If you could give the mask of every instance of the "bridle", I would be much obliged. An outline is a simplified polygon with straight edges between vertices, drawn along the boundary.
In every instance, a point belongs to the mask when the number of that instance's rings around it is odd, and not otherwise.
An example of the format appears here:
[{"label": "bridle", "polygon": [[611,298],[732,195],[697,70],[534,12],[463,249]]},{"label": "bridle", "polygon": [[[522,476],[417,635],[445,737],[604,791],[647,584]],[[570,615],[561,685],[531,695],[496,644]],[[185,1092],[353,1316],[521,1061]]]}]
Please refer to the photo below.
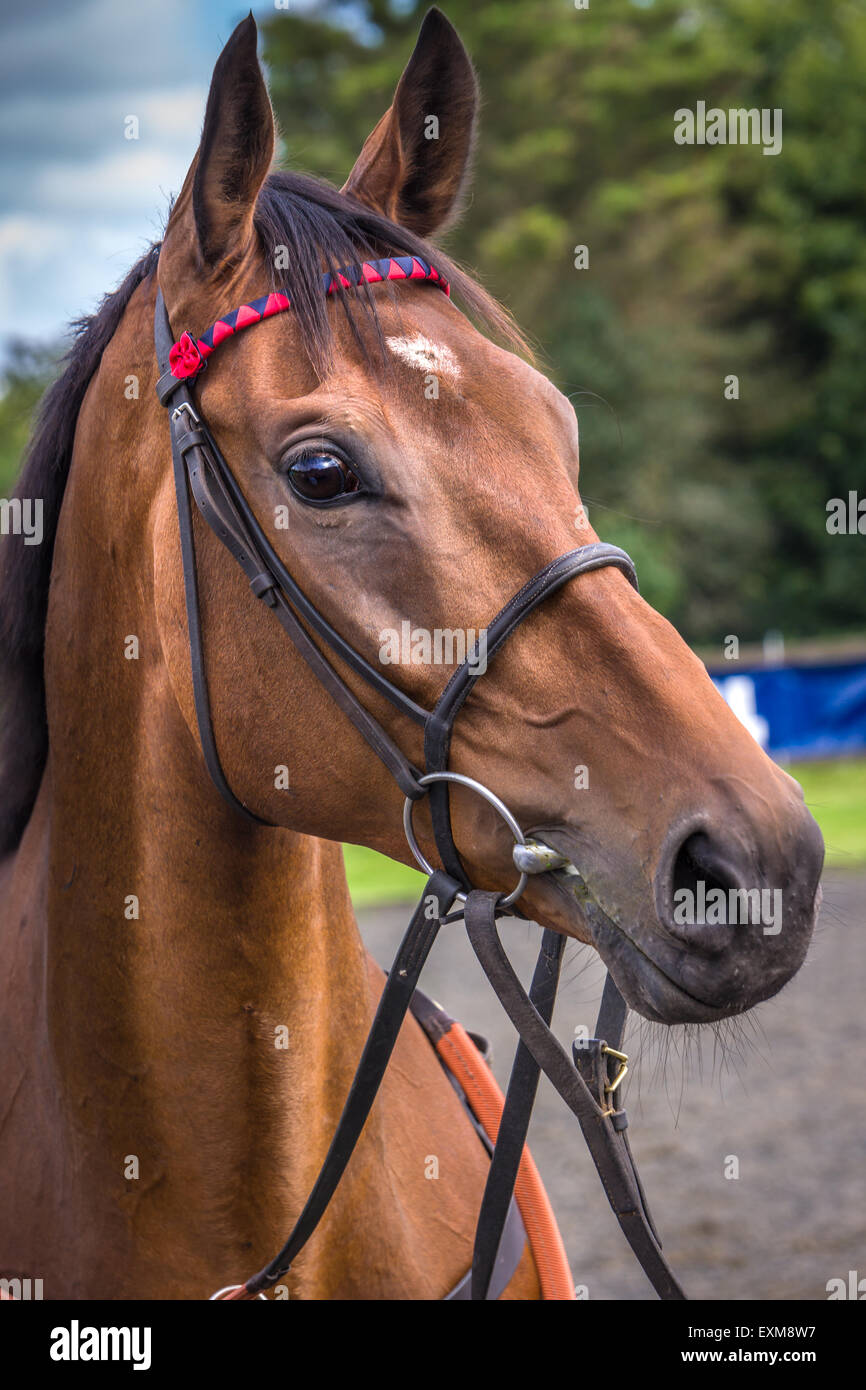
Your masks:
[{"label": "bridle", "polygon": [[[611,975],[607,976],[594,1038],[573,1046],[574,1063],[549,1028],[564,946],[562,934],[546,929],[530,993],[525,992],[501,945],[495,919],[521,895],[529,872],[543,872],[551,865],[547,846],[528,846],[517,822],[488,788],[447,768],[454,721],[480,675],[477,649],[454,671],[432,711],[423,708],[392,683],[339,635],[296,584],[269,542],[218,447],[187,384],[223,339],[291,306],[288,294],[267,295],[217,321],[197,340],[186,333],[175,343],[161,291],[157,292],[154,339],[160,374],[156,393],[169,414],[197,724],[207,770],[225,801],[248,820],[268,825],[233,794],[223,771],[212,726],[201,634],[190,490],[203,518],[246,573],[253,594],[268,605],[314,673],[394,777],[406,798],[404,820],[411,848],[429,876],[390,971],[332,1142],[306,1203],[281,1251],[261,1271],[216,1296],[233,1300],[256,1298],[282,1278],[321,1220],[359,1140],[433,941],[442,925],[463,916],[472,947],[518,1033],[519,1040],[476,1229],[470,1297],[486,1299],[542,1070],[578,1119],[610,1203],[631,1246],[657,1292],[666,1300],[685,1297],[663,1256],[626,1138],[626,1111],[617,1108],[617,1089],[627,1066],[621,1045],[628,1009]],[[507,896],[473,888],[461,862],[452,834],[448,785],[455,780],[479,793],[504,816],[515,838],[520,881]],[[533,609],[574,578],[601,567],[616,566],[638,587],[631,557],[617,547],[598,542],[558,556],[525,583],[487,627],[488,663]],[[309,630],[382,696],[424,729],[425,774],[414,767],[380,723],[369,713],[310,636]],[[401,257],[350,267],[323,277],[323,293],[390,279],[427,279],[449,292],[435,268],[418,257]],[[443,869],[432,868],[419,852],[410,821],[413,803],[429,794],[433,832]],[[465,899],[462,910],[451,911],[457,898]]]},{"label": "bridle", "polygon": [[[207,771],[226,802],[249,821],[268,825],[233,794],[222,768],[212,725],[202,642],[190,491],[203,518],[247,575],[252,593],[270,608],[318,679],[391,773],[406,798],[403,820],[411,849],[429,876],[392,965],[331,1145],[305,1205],[281,1251],[261,1271],[213,1297],[232,1300],[258,1298],[284,1276],[322,1218],[360,1138],[428,954],[441,926],[463,917],[471,945],[519,1037],[475,1235],[471,1283],[471,1299],[487,1299],[542,1070],[578,1119],[609,1201],[628,1240],[657,1293],[666,1300],[686,1297],[664,1258],[628,1144],[626,1110],[617,1108],[619,1087],[628,1061],[621,1047],[628,1007],[609,973],[606,979],[594,1038],[573,1045],[573,1061],[549,1028],[565,942],[561,934],[546,928],[530,992],[525,992],[499,940],[496,918],[519,899],[529,875],[556,866],[555,850],[527,839],[507,807],[482,783],[448,769],[451,736],[456,718],[480,676],[478,646],[454,672],[431,711],[417,704],[343,639],[297,585],[268,540],[210,432],[188,385],[223,339],[291,306],[287,293],[266,295],[219,320],[196,339],[186,332],[175,342],[160,290],[154,311],[159,400],[169,411],[196,718]],[[453,782],[478,793],[504,818],[514,838],[518,884],[506,895],[473,888],[453,840],[448,789]],[[528,580],[486,628],[488,663],[536,607],[573,579],[599,568],[615,566],[638,588],[632,559],[617,546],[596,542],[561,554]],[[376,691],[424,730],[425,773],[416,768],[343,680],[310,633]],[[434,267],[419,257],[396,257],[349,267],[323,277],[323,293],[394,279],[430,280],[447,294],[448,287]],[[443,867],[434,869],[422,856],[412,828],[413,805],[428,795],[434,836]]]}]

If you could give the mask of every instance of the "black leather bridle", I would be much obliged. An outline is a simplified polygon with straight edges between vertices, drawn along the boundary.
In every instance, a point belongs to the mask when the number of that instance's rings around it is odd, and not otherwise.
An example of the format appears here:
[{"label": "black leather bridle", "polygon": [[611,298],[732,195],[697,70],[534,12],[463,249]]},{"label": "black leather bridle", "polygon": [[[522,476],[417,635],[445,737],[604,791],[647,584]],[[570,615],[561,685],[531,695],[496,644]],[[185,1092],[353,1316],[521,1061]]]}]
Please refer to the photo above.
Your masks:
[{"label": "black leather bridle", "polygon": [[[249,821],[268,825],[232,792],[221,765],[211,719],[200,622],[190,490],[203,518],[246,573],[253,594],[267,604],[322,684],[392,774],[407,799],[407,827],[411,830],[411,804],[429,794],[434,837],[444,868],[431,871],[391,969],[331,1145],[307,1201],[282,1249],[265,1268],[222,1295],[235,1300],[260,1296],[284,1276],[322,1218],[353,1153],[373,1103],[428,954],[440,927],[463,916],[473,950],[520,1037],[476,1229],[470,1297],[487,1298],[542,1070],[578,1119],[609,1201],[628,1240],[657,1293],[666,1300],[686,1297],[664,1259],[628,1144],[626,1111],[617,1108],[619,1083],[625,1070],[621,1046],[628,1008],[611,976],[607,976],[594,1038],[573,1046],[573,1061],[549,1028],[565,942],[562,934],[545,929],[531,990],[525,992],[499,941],[496,920],[525,887],[526,873],[508,896],[473,888],[452,838],[448,782],[461,780],[504,812],[520,845],[524,838],[506,808],[481,784],[448,771],[450,741],[455,719],[479,677],[478,648],[454,672],[432,711],[417,704],[344,640],[299,588],[270,544],[208,428],[186,381],[169,368],[174,340],[161,290],[155,308],[155,342],[159,373],[157,396],[169,412],[196,716],[206,767],[225,801]],[[526,582],[486,629],[488,662],[527,616],[570,580],[601,567],[615,566],[638,588],[630,556],[615,546],[595,542],[559,556]],[[415,767],[347,685],[313,639],[311,632],[368,684],[424,730],[425,774]],[[451,911],[457,898],[465,898],[463,909]]]}]

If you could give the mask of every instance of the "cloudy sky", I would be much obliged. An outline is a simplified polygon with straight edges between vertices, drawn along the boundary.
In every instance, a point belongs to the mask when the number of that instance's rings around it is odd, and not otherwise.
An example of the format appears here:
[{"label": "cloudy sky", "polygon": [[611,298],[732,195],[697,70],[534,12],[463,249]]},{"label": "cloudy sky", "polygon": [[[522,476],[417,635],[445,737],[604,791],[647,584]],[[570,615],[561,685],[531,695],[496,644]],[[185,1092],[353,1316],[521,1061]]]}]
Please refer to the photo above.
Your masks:
[{"label": "cloudy sky", "polygon": [[[11,336],[41,341],[59,336],[66,321],[92,309],[102,294],[120,281],[129,266],[161,231],[169,195],[178,190],[197,145],[211,72],[221,47],[250,5],[227,0],[0,0],[0,349]],[[125,120],[132,115],[139,119],[139,140],[124,138]],[[252,7],[258,17],[275,13],[273,0]],[[308,0],[291,0],[293,10],[308,8]]]}]

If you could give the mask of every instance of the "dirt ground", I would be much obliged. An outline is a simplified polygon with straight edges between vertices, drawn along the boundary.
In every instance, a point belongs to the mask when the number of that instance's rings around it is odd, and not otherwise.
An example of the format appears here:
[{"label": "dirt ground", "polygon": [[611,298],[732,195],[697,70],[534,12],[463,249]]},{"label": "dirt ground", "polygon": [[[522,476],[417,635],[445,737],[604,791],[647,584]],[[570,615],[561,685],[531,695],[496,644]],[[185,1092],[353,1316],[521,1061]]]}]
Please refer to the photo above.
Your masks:
[{"label": "dirt ground", "polygon": [[[805,966],[779,996],[758,1008],[724,1044],[710,1029],[686,1038],[683,1028],[667,1030],[631,1017],[625,1045],[633,1064],[625,1083],[631,1143],[668,1258],[691,1298],[824,1300],[827,1281],[866,1267],[866,875],[837,872],[825,876],[823,913]],[[587,1285],[590,1298],[642,1299],[655,1297],[611,1214],[576,1123],[543,1077],[529,1140],[560,1222],[576,1283]],[[496,1076],[504,1088],[511,1065],[513,1034],[457,923],[443,929],[422,976],[421,986],[467,1026],[492,1038]],[[591,948],[568,945],[554,1027],[568,1047],[576,1021],[592,1024],[604,974]],[[406,909],[384,908],[360,915],[366,945],[387,967],[409,918]],[[513,920],[503,923],[502,938],[525,984],[530,978],[539,932],[533,925]],[[729,1155],[739,1160],[739,1178],[725,1177]]]}]

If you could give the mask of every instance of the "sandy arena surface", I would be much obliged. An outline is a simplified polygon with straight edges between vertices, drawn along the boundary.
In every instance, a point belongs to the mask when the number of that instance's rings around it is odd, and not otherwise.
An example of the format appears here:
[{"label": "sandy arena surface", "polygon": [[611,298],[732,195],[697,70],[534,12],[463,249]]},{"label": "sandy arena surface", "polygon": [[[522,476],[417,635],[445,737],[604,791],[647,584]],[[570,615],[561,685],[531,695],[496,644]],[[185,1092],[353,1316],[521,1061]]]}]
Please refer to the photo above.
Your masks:
[{"label": "sandy arena surface", "polygon": [[[827,1279],[866,1269],[866,875],[836,872],[825,876],[823,912],[807,962],[791,984],[748,1018],[724,1050],[711,1030],[686,1040],[683,1030],[651,1026],[631,1015],[626,1042],[633,1064],[625,1083],[631,1142],[667,1256],[691,1298],[825,1300]],[[587,1284],[590,1298],[654,1298],[608,1207],[577,1124],[543,1077],[529,1140],[560,1222],[576,1283]],[[514,1035],[467,943],[461,923],[443,929],[420,983],[467,1027],[485,1034],[494,1042],[494,1071],[504,1088],[511,1065]],[[558,1036],[569,1047],[575,1022],[593,1023],[604,973],[591,948],[568,944],[554,1024]],[[409,917],[406,909],[389,907],[360,914],[363,937],[380,964],[389,964]],[[526,985],[530,977],[539,935],[537,927],[511,919],[501,927],[504,942]],[[738,1179],[723,1176],[729,1155],[739,1159]]]}]

